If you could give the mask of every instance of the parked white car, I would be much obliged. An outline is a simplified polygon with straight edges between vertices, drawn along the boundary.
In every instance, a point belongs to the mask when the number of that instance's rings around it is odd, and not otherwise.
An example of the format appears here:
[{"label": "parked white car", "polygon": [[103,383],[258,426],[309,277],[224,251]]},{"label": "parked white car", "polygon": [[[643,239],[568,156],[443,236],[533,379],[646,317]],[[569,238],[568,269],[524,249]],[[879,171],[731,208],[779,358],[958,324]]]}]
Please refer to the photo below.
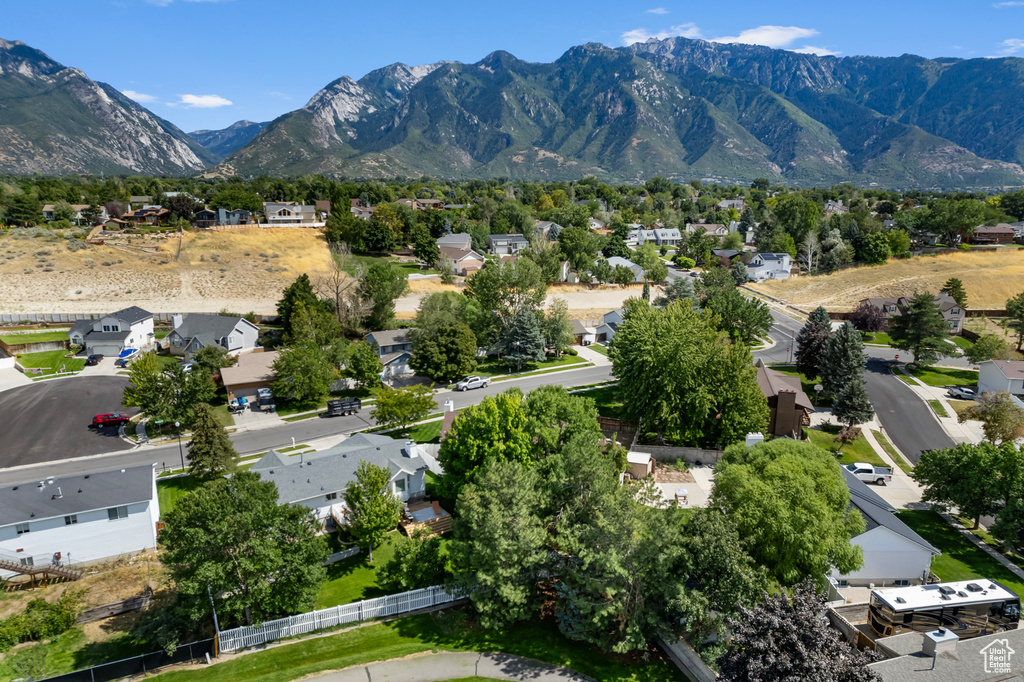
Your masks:
[{"label": "parked white car", "polygon": [[954,398],[964,400],[975,400],[977,396],[976,392],[972,389],[961,386],[953,386],[948,389],[948,395]]},{"label": "parked white car", "polygon": [[866,483],[873,483],[879,485],[885,485],[892,480],[892,476],[891,469],[886,468],[876,467],[867,463],[853,463],[845,466],[847,470],[854,474],[857,478]]},{"label": "parked white car", "polygon": [[457,383],[455,389],[459,391],[466,391],[472,389],[488,387],[491,379],[477,376],[469,376]]}]

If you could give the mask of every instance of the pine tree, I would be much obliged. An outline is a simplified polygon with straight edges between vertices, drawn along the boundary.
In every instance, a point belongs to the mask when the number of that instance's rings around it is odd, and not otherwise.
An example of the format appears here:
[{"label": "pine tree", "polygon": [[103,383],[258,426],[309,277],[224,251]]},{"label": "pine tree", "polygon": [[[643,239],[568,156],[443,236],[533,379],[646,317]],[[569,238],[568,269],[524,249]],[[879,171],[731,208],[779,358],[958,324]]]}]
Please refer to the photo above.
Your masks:
[{"label": "pine tree", "polygon": [[859,380],[851,382],[842,388],[833,400],[832,414],[842,423],[852,426],[866,422],[872,419],[874,415],[874,411],[867,394],[862,375]]},{"label": "pine tree", "polygon": [[826,344],[819,367],[821,382],[827,394],[837,398],[853,383],[863,384],[863,375],[866,364],[866,359],[860,334],[851,324],[845,323]]},{"label": "pine tree", "polygon": [[946,293],[954,299],[959,306],[966,307],[967,296],[966,291],[962,282],[959,278],[954,277],[947,280],[940,290],[941,293]]},{"label": "pine tree", "polygon": [[506,364],[520,368],[524,364],[543,361],[545,357],[545,342],[536,315],[533,310],[528,307],[523,307],[518,311],[513,319],[511,326],[502,343],[502,351]]},{"label": "pine tree", "polygon": [[209,405],[201,402],[195,409],[195,418],[192,438],[188,445],[188,450],[190,463],[189,472],[194,475],[218,476],[233,470],[238,453],[234,448],[225,430],[217,421]]},{"label": "pine tree", "polygon": [[812,379],[820,375],[820,365],[824,352],[826,344],[832,335],[831,326],[831,321],[826,310],[820,306],[811,313],[808,321],[798,334],[796,338],[796,344],[795,357],[797,370],[807,378]]},{"label": "pine tree", "polygon": [[642,294],[642,298],[646,301],[650,302],[650,287],[649,282],[645,280],[643,286]]},{"label": "pine tree", "polygon": [[892,318],[889,333],[892,344],[895,348],[912,352],[914,357],[914,364],[920,366],[932,364],[945,354],[948,346],[945,342],[947,327],[937,303],[936,297],[927,293],[916,294],[906,305],[900,307],[901,314]]}]

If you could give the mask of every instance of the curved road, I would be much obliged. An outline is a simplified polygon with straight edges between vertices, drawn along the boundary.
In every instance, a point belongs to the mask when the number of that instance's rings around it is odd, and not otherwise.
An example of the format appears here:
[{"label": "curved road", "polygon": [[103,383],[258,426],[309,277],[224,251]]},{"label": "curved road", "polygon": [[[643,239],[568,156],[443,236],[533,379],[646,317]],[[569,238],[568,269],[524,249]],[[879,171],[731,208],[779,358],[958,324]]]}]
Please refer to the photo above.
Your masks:
[{"label": "curved road", "polygon": [[408,682],[435,682],[473,677],[520,682],[589,682],[590,678],[569,669],[546,664],[532,659],[504,654],[456,653],[443,653],[375,663],[310,678],[322,682],[382,682],[386,680]]}]

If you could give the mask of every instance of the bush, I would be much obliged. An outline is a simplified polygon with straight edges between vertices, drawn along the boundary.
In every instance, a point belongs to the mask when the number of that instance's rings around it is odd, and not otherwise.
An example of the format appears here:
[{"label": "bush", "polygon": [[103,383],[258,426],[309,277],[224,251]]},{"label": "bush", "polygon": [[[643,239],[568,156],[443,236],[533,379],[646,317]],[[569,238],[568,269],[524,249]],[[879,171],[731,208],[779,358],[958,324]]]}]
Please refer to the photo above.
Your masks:
[{"label": "bush", "polygon": [[61,600],[52,604],[41,598],[34,599],[27,604],[25,610],[0,621],[0,653],[22,642],[52,638],[70,629],[75,625],[79,604],[78,599],[73,595],[66,593]]},{"label": "bush", "polygon": [[443,584],[447,575],[446,568],[446,558],[440,536],[428,537],[427,532],[421,529],[414,533],[412,538],[397,540],[393,558],[378,570],[377,582],[380,587],[390,593],[408,591]]},{"label": "bush", "polygon": [[572,348],[568,348],[564,350],[564,354],[567,355],[574,356],[578,356],[578,352],[576,349]]},{"label": "bush", "polygon": [[677,255],[672,261],[679,267],[685,269],[691,269],[696,265],[696,261],[693,259],[685,256]]}]

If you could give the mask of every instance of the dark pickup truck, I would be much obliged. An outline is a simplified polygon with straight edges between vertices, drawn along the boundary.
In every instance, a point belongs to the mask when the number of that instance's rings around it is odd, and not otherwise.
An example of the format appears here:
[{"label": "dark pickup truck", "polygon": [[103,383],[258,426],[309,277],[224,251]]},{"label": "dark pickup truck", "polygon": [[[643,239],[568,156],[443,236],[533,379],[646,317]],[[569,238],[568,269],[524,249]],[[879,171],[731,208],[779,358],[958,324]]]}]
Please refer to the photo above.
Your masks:
[{"label": "dark pickup truck", "polygon": [[327,417],[340,416],[358,413],[361,409],[361,399],[357,398],[342,398],[344,399],[332,400],[327,401],[327,411],[323,414]]}]

